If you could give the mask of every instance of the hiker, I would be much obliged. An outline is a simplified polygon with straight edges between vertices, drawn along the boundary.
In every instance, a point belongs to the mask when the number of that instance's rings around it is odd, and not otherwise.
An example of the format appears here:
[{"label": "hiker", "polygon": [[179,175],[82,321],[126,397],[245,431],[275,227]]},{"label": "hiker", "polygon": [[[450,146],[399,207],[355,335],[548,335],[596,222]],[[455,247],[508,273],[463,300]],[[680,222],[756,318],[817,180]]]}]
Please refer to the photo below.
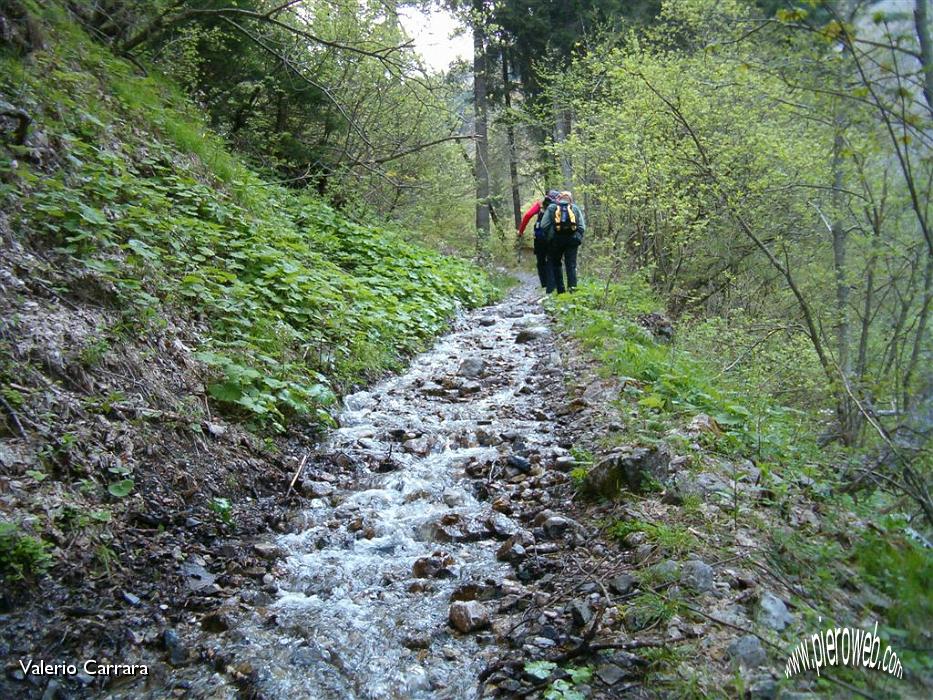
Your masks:
[{"label": "hiker", "polygon": [[[548,263],[546,267],[546,290],[548,294],[553,292],[562,293],[568,289],[573,292],[577,285],[576,265],[578,248],[582,242],[585,226],[585,219],[582,211],[573,201],[571,193],[564,191],[559,193],[556,202],[549,205],[541,220],[541,229],[548,248]],[[564,283],[563,268],[566,268],[566,289]]]},{"label": "hiker", "polygon": [[522,237],[526,227],[532,217],[537,216],[534,227],[534,236],[533,247],[536,258],[537,270],[541,287],[546,288],[547,284],[547,251],[548,247],[541,231],[541,220],[549,205],[556,202],[559,194],[558,190],[549,190],[541,202],[535,202],[524,214],[518,230],[518,238]]}]

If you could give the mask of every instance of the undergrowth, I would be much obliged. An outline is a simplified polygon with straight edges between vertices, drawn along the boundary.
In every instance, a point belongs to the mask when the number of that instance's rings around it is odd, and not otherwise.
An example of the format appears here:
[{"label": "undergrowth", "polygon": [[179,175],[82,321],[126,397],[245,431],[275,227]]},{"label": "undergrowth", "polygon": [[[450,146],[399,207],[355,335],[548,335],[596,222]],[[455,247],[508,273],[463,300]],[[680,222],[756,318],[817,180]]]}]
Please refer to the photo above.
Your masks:
[{"label": "undergrowth", "polygon": [[[760,472],[759,500],[723,504],[717,517],[703,516],[709,527],[736,529],[740,512],[742,526],[758,530],[767,567],[809,594],[799,603],[804,630],[842,614],[849,625],[874,618],[911,673],[930,673],[929,622],[933,617],[928,585],[933,575],[933,558],[922,534],[912,534],[908,520],[897,516],[878,517],[878,512],[898,511],[898,504],[879,491],[857,500],[840,489],[840,475],[859,464],[859,452],[819,443],[826,412],[815,389],[818,367],[798,338],[782,337],[757,345],[749,337],[754,328],[747,318],[680,319],[672,343],[659,342],[636,321],[639,315],[664,309],[663,300],[635,275],[619,284],[583,284],[575,294],[560,296],[548,303],[561,327],[579,342],[604,374],[621,379],[617,403],[627,424],[614,438],[615,443],[663,445],[688,458],[683,469],[695,471],[717,464],[727,484],[748,476],[751,464]],[[630,533],[644,532],[646,541],[677,557],[693,552],[702,544],[681,524],[696,517],[702,505],[685,499],[681,508],[671,513],[672,518],[650,522],[628,520],[609,523],[610,533],[622,543]],[[661,624],[674,613],[668,601],[650,592],[641,595],[626,609],[626,624],[638,630]],[[792,514],[809,512],[819,519],[819,527],[789,523]],[[838,670],[839,677],[858,685],[874,681]],[[662,583],[653,568],[641,572],[644,584]],[[692,430],[686,430],[701,413],[714,419]],[[837,605],[842,588],[851,609],[843,613]],[[689,690],[689,679],[682,677],[674,684],[679,691]],[[677,664],[666,659],[661,666],[669,673]],[[757,354],[753,362],[746,357],[750,343]],[[873,524],[854,532],[852,522]],[[574,479],[581,482],[586,470],[581,469]]]},{"label": "undergrowth", "polygon": [[[772,399],[760,385],[752,386],[746,376],[734,379],[723,375],[720,368],[705,351],[710,329],[705,322],[687,325],[677,330],[673,343],[657,342],[650,332],[636,322],[637,315],[663,309],[664,304],[648,285],[636,276],[619,283],[583,284],[575,294],[559,296],[553,306],[559,322],[594,356],[603,372],[624,379],[622,399],[637,406],[638,416],[634,422],[638,438],[648,443],[662,440],[674,424],[687,422],[700,413],[712,417],[718,430],[704,437],[707,448],[724,455],[753,457],[767,469],[775,462],[801,467],[822,457],[815,444],[812,415],[800,408],[785,406]],[[700,343],[700,352],[693,350]]]},{"label": "undergrowth", "polygon": [[[0,150],[0,200],[12,216],[12,227],[37,248],[52,251],[57,265],[77,278],[92,276],[101,288],[113,291],[108,304],[121,311],[131,333],[158,327],[174,315],[193,317],[208,327],[196,356],[213,370],[209,394],[229,412],[263,428],[282,430],[291,416],[302,415],[327,423],[327,407],[336,392],[398,366],[405,356],[420,349],[441,330],[459,306],[476,306],[491,301],[497,290],[483,273],[462,260],[442,256],[406,241],[408,234],[389,225],[367,226],[355,223],[313,196],[265,183],[225,149],[171,84],[156,75],[141,77],[136,69],[87,39],[60,9],[32,7],[49,23],[52,39],[26,63],[15,55],[0,55],[0,90],[7,100],[28,111],[47,149],[38,155],[24,146]],[[88,364],[107,347],[87,349]]]}]

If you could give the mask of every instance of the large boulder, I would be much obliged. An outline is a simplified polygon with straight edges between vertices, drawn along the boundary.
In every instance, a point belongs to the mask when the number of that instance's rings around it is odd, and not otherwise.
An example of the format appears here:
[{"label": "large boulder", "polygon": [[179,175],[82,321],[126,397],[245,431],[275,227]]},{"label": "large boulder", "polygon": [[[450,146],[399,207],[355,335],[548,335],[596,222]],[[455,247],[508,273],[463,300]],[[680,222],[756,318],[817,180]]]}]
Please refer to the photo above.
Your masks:
[{"label": "large boulder", "polygon": [[620,489],[625,488],[635,492],[645,491],[651,484],[661,483],[667,478],[670,468],[671,455],[666,447],[625,449],[615,452],[601,459],[587,474],[583,483],[583,492],[593,497],[611,497],[617,494]]}]

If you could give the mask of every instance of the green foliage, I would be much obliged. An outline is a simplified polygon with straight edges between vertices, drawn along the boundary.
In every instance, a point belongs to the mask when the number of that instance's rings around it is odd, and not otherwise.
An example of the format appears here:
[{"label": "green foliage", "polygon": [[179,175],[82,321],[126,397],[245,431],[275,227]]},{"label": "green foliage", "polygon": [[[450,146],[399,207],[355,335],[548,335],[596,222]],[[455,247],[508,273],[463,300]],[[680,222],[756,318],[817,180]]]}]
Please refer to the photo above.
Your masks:
[{"label": "green foliage", "polygon": [[635,597],[624,609],[624,617],[626,626],[635,631],[646,630],[667,622],[677,613],[678,609],[676,602],[667,599],[651,591],[646,591]]},{"label": "green foliage", "polygon": [[[208,325],[196,354],[209,370],[208,391],[221,408],[259,428],[281,431],[295,417],[329,424],[327,409],[337,391],[396,367],[442,329],[459,307],[484,304],[499,293],[478,268],[409,243],[410,235],[383,221],[376,225],[354,223],[317,198],[263,182],[228,152],[191,112],[176,88],[157,76],[141,79],[129,65],[87,41],[75,27],[55,22],[49,51],[39,52],[27,68],[16,57],[0,56],[0,88],[36,116],[36,124],[67,153],[59,167],[43,174],[22,162],[11,176],[18,186],[5,195],[16,228],[29,232],[35,244],[54,248],[62,267],[94,278],[108,295],[99,301],[125,310],[124,331],[137,332],[154,327],[184,309],[191,318]],[[80,350],[80,361],[91,366],[107,351],[109,340],[100,337]]]},{"label": "green foliage", "polygon": [[233,521],[232,514],[232,505],[228,499],[219,497],[213,497],[208,505],[208,508],[219,516],[223,523],[227,525],[231,525]]},{"label": "green foliage", "polygon": [[49,545],[41,539],[23,533],[16,524],[0,520],[0,575],[9,580],[16,581],[35,576],[45,572],[51,563],[52,557],[48,550]]},{"label": "green foliage", "polygon": [[124,498],[132,492],[135,485],[134,479],[126,478],[109,484],[107,490],[110,495],[116,498]]},{"label": "green foliage", "polygon": [[[842,24],[828,3],[806,3],[808,9],[782,8],[773,22],[763,24],[748,3],[738,1],[682,0],[664,3],[658,21],[640,31],[595,42],[554,85],[574,84],[574,134],[551,152],[587,164],[589,174],[575,189],[588,200],[587,266],[613,280],[634,274],[647,280],[677,315],[722,316],[720,321],[693,322],[690,336],[678,335],[677,344],[696,343],[695,357],[719,361],[716,370],[749,395],[780,396],[780,403],[814,413],[828,406],[835,410],[819,419],[825,423],[838,417],[840,438],[847,444],[878,441],[848,396],[850,389],[864,404],[904,407],[925,390],[921,367],[929,363],[930,271],[929,210],[916,196],[933,182],[929,143],[930,112],[918,89],[905,83],[904,65],[838,49],[854,35],[881,52],[918,51],[917,35],[902,22],[876,21],[869,6],[851,8],[851,18]],[[640,398],[645,409],[674,412],[683,401],[715,416],[722,423],[768,423],[770,418],[747,401],[736,404],[752,413],[753,422],[701,385],[694,396],[685,395],[681,370],[691,370],[674,359],[667,388],[651,377],[653,390]],[[639,351],[633,361],[628,344],[619,342],[620,365],[650,373],[654,358]],[[774,14],[778,2],[759,2]]]},{"label": "green foliage", "polygon": [[544,660],[535,661],[525,662],[524,671],[528,674],[537,679],[542,680],[549,678],[551,674],[557,667],[556,663]]},{"label": "green foliage", "polygon": [[539,681],[546,681],[556,673],[561,673],[566,678],[557,678],[549,683],[542,696],[548,700],[583,700],[584,696],[576,686],[586,684],[592,677],[593,673],[591,668],[587,666],[579,667],[569,667],[565,670],[561,669],[555,662],[545,660],[527,661],[523,667],[526,674]]},{"label": "green foliage", "polygon": [[858,566],[867,583],[890,598],[892,603],[885,613],[885,634],[896,642],[892,642],[906,666],[929,671],[933,666],[930,655],[915,651],[921,648],[933,617],[933,598],[930,594],[930,582],[933,578],[933,557],[924,546],[905,535],[906,524],[901,518],[888,518],[883,522],[884,532],[867,529],[857,542],[852,553],[852,559]]},{"label": "green foliage", "polygon": [[[553,306],[559,322],[593,354],[603,370],[624,380],[623,397],[638,407],[642,423],[634,433],[640,442],[662,441],[673,421],[688,422],[700,412],[711,416],[722,430],[721,434],[704,433],[703,438],[707,447],[727,455],[755,456],[757,461],[799,465],[817,458],[819,453],[814,441],[814,416],[779,404],[767,394],[769,389],[776,391],[780,387],[752,381],[747,374],[741,377],[724,377],[709,349],[713,342],[709,322],[680,326],[675,344],[659,343],[633,319],[636,315],[660,308],[661,304],[646,284],[633,277],[623,283],[583,284],[575,294],[559,298]],[[719,353],[728,349],[728,326],[719,320],[716,324]],[[768,372],[766,365],[758,371]]]},{"label": "green foliage", "polygon": [[619,540],[624,540],[630,533],[641,532],[645,533],[647,542],[659,546],[671,554],[676,555],[685,553],[695,549],[698,543],[695,536],[682,526],[671,525],[661,522],[655,523],[637,520],[619,521],[610,527],[610,534]]}]

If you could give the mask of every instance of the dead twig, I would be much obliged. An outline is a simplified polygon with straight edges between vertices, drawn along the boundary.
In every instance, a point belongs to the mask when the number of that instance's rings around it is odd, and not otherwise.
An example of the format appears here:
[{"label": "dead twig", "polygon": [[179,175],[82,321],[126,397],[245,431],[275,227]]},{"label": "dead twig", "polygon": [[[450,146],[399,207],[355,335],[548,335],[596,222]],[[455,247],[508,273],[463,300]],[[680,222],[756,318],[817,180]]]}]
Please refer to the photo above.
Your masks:
[{"label": "dead twig", "polygon": [[0,404],[8,415],[20,436],[25,439],[27,435],[17,413],[2,395],[0,395]]},{"label": "dead twig", "polygon": [[288,499],[292,491],[294,486],[302,471],[309,455],[305,454],[302,459],[292,478],[286,493],[285,498]]}]

